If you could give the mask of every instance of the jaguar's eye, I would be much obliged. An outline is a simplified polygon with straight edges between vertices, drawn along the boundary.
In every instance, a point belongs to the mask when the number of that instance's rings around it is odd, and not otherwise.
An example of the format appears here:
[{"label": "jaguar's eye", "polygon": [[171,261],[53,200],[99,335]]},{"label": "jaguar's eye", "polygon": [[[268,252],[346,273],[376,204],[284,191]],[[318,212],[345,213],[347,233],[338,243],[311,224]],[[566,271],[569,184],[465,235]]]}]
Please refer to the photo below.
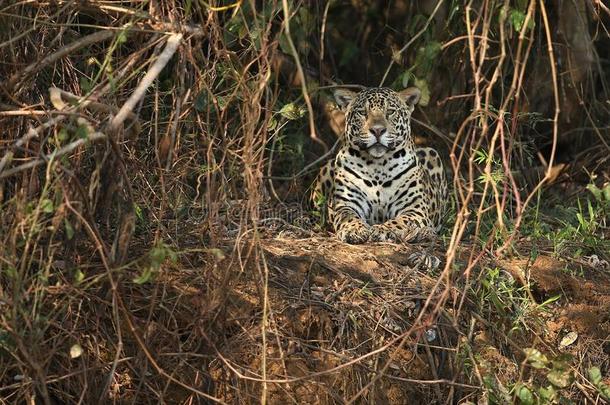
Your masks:
[{"label": "jaguar's eye", "polygon": [[354,115],[361,117],[364,117],[366,115],[365,110],[362,109],[358,109],[353,111]]},{"label": "jaguar's eye", "polygon": [[395,109],[387,109],[386,111],[388,115],[392,116],[392,115],[396,114],[397,110]]}]

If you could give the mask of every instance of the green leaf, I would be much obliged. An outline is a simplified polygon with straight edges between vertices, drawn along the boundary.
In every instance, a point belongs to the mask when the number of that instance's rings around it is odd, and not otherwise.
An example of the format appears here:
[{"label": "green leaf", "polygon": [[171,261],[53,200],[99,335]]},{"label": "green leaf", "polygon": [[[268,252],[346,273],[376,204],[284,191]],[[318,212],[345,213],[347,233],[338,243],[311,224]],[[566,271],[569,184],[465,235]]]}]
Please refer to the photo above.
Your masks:
[{"label": "green leaf", "polygon": [[597,389],[600,395],[606,400],[610,401],[610,386],[604,383],[602,379],[602,375],[600,369],[597,367],[591,367],[588,371],[588,375],[590,380]]},{"label": "green leaf", "polygon": [[525,20],[526,15],[522,12],[518,10],[514,9],[511,9],[509,16],[510,22],[516,32],[520,32],[523,26],[523,24]]},{"label": "green leaf", "polygon": [[534,245],[531,250],[530,255],[531,262],[533,263],[539,255],[539,252],[537,246]]},{"label": "green leaf", "polygon": [[533,368],[540,369],[545,368],[549,361],[547,357],[538,350],[533,348],[525,348],[524,351],[526,355],[527,360]]},{"label": "green leaf", "polygon": [[597,367],[593,367],[589,368],[588,373],[589,378],[594,385],[598,385],[602,380],[601,370]]},{"label": "green leaf", "polygon": [[62,142],[67,140],[69,139],[69,135],[68,131],[64,128],[61,128],[58,133],[57,135],[57,139]]},{"label": "green leaf", "polygon": [[225,254],[221,249],[215,248],[211,248],[207,250],[209,251],[208,252],[214,255],[217,261],[218,260],[222,260],[226,258]]},{"label": "green leaf", "polygon": [[269,121],[267,125],[267,129],[268,131],[272,131],[276,129],[278,124],[278,121],[274,118],[272,117]]},{"label": "green leaf", "polygon": [[596,200],[600,201],[602,197],[602,190],[599,188],[594,184],[588,184],[586,187],[586,189],[590,191],[593,195]]},{"label": "green leaf", "polygon": [[127,31],[120,31],[116,39],[117,44],[121,44],[127,42]]},{"label": "green leaf", "polygon": [[[523,11],[515,9],[511,9],[509,13],[509,21],[512,26],[516,32],[520,32],[523,27],[525,21],[526,15],[524,8]],[[534,28],[535,24],[534,20],[531,17],[527,24],[528,31]]]},{"label": "green leaf", "polygon": [[76,284],[80,284],[84,279],[85,275],[80,269],[76,269],[74,276],[74,280]]},{"label": "green leaf", "polygon": [[165,260],[166,256],[166,252],[165,249],[158,247],[154,247],[156,248],[153,248],[149,255],[149,257],[151,262],[151,266],[156,269],[159,269],[161,265]]},{"label": "green leaf", "polygon": [[500,8],[498,18],[500,22],[504,22],[506,18],[508,6],[504,6]]},{"label": "green leaf", "polygon": [[590,191],[598,202],[609,201],[610,201],[610,183],[608,183],[602,188],[601,189],[594,184],[590,184],[586,186],[586,189]]},{"label": "green leaf", "polygon": [[88,139],[89,133],[88,127],[85,125],[79,125],[76,131],[76,136],[80,139]]},{"label": "green leaf", "polygon": [[177,259],[177,255],[170,247],[163,243],[156,246],[150,251],[149,256],[150,264],[154,270],[158,270],[163,262],[167,259],[171,260],[174,263]]},{"label": "green leaf", "polygon": [[557,392],[553,386],[549,385],[547,388],[541,387],[538,390],[541,399],[545,400],[544,404],[545,403],[551,402],[555,397]]},{"label": "green leaf", "polygon": [[142,208],[139,205],[135,204],[134,205],[134,209],[136,216],[139,219],[137,220],[143,221],[144,219],[143,212]]},{"label": "green leaf", "polygon": [[279,41],[280,49],[285,53],[289,55],[293,52],[292,51],[288,40],[285,34],[283,32],[279,37]]},{"label": "green leaf", "polygon": [[41,202],[40,206],[42,211],[45,213],[53,213],[54,209],[54,205],[52,201],[49,199],[43,199]]},{"label": "green leaf", "polygon": [[308,9],[307,7],[300,7],[298,11],[298,22],[299,22],[298,26],[304,28],[307,33],[312,32],[315,28],[316,19],[315,18]]},{"label": "green leaf", "polygon": [[570,370],[557,369],[553,369],[552,371],[547,374],[547,379],[555,386],[559,388],[566,388],[571,384],[573,380],[573,376]]},{"label": "green leaf", "polygon": [[81,76],[79,79],[80,86],[84,93],[89,93],[92,89],[93,86],[89,78],[85,77],[86,76]]},{"label": "green leaf", "polygon": [[552,361],[552,368],[554,369],[565,370],[569,370],[570,368],[570,363],[573,359],[572,355],[568,353],[563,353],[555,357]]},{"label": "green leaf", "polygon": [[133,278],[133,282],[137,284],[144,284],[148,282],[152,279],[153,273],[153,271],[151,267],[146,267],[142,273],[137,277]]},{"label": "green leaf", "polygon": [[529,388],[523,385],[519,387],[517,394],[522,404],[527,405],[535,404],[534,403],[534,398],[532,393],[529,389]]},{"label": "green leaf", "polygon": [[401,84],[403,88],[407,88],[409,84],[410,81],[415,79],[415,77],[412,72],[411,70],[406,70],[401,76]]},{"label": "green leaf", "polygon": [[559,300],[561,297],[561,295],[556,295],[549,298],[540,304],[539,303],[538,308],[542,308],[554,302]]},{"label": "green leaf", "polygon": [[67,239],[70,240],[74,237],[74,233],[75,233],[74,229],[70,222],[69,222],[67,218],[65,218],[64,221],[64,225]]},{"label": "green leaf", "polygon": [[199,93],[195,99],[194,106],[195,110],[199,112],[203,112],[207,110],[206,109],[208,104],[208,95],[207,90],[204,90]]},{"label": "green leaf", "polygon": [[415,78],[414,83],[415,86],[420,89],[421,93],[420,99],[419,101],[419,105],[424,107],[428,105],[430,100],[430,90],[427,82],[425,79],[421,79]]},{"label": "green leaf", "polygon": [[438,57],[442,50],[442,46],[440,42],[434,41],[429,41],[426,45],[419,48],[418,49],[415,61],[414,63],[416,75],[420,77],[426,78],[430,78],[430,75],[438,62]]},{"label": "green leaf", "polygon": [[224,43],[228,45],[234,43],[238,39],[238,35],[243,25],[243,20],[239,16],[235,16],[227,22],[223,31]]},{"label": "green leaf", "polygon": [[606,184],[602,190],[603,190],[603,194],[605,201],[609,201],[610,203],[610,183],[609,183],[607,184]]},{"label": "green leaf", "polygon": [[223,111],[227,105],[228,102],[227,102],[226,98],[221,96],[217,96],[216,99],[216,105],[219,111]]},{"label": "green leaf", "polygon": [[305,111],[305,110],[297,106],[293,103],[289,103],[285,105],[284,105],[280,111],[278,112],[285,118],[291,120],[295,120],[300,118],[304,115]]},{"label": "green leaf", "polygon": [[4,271],[7,276],[12,279],[16,279],[18,275],[17,269],[15,267],[9,266],[7,267],[6,267]]}]

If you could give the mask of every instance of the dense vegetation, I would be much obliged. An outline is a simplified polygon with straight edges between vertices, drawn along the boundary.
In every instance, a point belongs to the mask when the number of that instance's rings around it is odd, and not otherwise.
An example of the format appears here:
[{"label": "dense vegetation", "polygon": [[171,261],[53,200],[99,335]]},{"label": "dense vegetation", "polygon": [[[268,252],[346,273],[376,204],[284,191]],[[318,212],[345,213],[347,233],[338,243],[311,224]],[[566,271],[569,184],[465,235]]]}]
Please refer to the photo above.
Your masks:
[{"label": "dense vegetation", "polygon": [[[0,4],[0,403],[361,403],[585,403],[610,402],[610,118],[610,9],[600,0],[429,0],[381,2],[345,1],[8,1]],[[331,91],[338,86],[420,87],[423,97],[412,118],[418,144],[434,145],[443,155],[452,183],[451,209],[441,239],[421,246],[347,246],[333,239],[308,194],[315,174],[340,140],[343,118],[332,102]],[[440,270],[430,274],[405,259],[411,249],[424,249],[442,258]]]}]

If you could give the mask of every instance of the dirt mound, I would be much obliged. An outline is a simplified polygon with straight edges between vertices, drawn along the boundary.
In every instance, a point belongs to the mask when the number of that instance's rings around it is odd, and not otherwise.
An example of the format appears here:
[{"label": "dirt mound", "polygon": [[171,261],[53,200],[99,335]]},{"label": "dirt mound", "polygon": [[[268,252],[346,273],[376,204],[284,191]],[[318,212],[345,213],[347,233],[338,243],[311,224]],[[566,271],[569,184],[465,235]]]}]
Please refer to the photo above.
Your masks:
[{"label": "dirt mound", "polygon": [[513,260],[504,262],[505,268],[521,280],[528,280],[528,285],[532,285],[532,293],[537,296],[539,303],[554,296],[563,296],[562,304],[559,310],[555,312],[553,319],[548,321],[549,332],[574,331],[596,339],[607,339],[610,334],[610,274],[604,265],[595,265],[595,261],[575,260],[564,261],[548,256],[539,256],[532,262],[525,260]]},{"label": "dirt mound", "polygon": [[[362,390],[366,398],[375,403],[405,403],[429,398],[442,370],[442,342],[450,338],[447,326],[438,324],[421,312],[426,299],[436,284],[436,280],[409,264],[413,250],[403,246],[384,244],[361,246],[347,245],[331,238],[312,238],[308,239],[273,239],[261,241],[263,265],[250,268],[232,289],[227,301],[226,327],[230,330],[240,330],[228,338],[225,347],[217,347],[218,360],[214,362],[211,373],[218,384],[234,388],[221,397],[232,402],[245,392],[250,393],[254,403],[265,393],[270,403],[332,403],[352,397]],[[261,295],[259,289],[266,289],[248,276],[260,273],[268,280],[267,288]],[[268,324],[263,325],[264,312],[257,297],[266,297]],[[247,326],[242,322],[244,314],[252,314]],[[230,369],[238,369],[242,379],[231,373]],[[379,381],[368,385],[381,370]],[[432,383],[416,384],[418,380]]]}]

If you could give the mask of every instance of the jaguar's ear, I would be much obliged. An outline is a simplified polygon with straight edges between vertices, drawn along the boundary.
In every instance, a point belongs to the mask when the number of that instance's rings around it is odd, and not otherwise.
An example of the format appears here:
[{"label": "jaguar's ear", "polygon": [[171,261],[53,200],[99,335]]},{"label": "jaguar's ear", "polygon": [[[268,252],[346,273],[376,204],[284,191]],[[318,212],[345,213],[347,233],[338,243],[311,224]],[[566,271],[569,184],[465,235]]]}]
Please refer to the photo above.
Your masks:
[{"label": "jaguar's ear", "polygon": [[337,104],[341,110],[345,111],[352,100],[356,97],[357,93],[346,89],[338,89],[334,91],[334,97]]},{"label": "jaguar's ear", "polygon": [[414,87],[410,87],[398,93],[399,95],[402,99],[409,107],[413,107],[419,102],[421,94],[421,92],[418,88]]}]

